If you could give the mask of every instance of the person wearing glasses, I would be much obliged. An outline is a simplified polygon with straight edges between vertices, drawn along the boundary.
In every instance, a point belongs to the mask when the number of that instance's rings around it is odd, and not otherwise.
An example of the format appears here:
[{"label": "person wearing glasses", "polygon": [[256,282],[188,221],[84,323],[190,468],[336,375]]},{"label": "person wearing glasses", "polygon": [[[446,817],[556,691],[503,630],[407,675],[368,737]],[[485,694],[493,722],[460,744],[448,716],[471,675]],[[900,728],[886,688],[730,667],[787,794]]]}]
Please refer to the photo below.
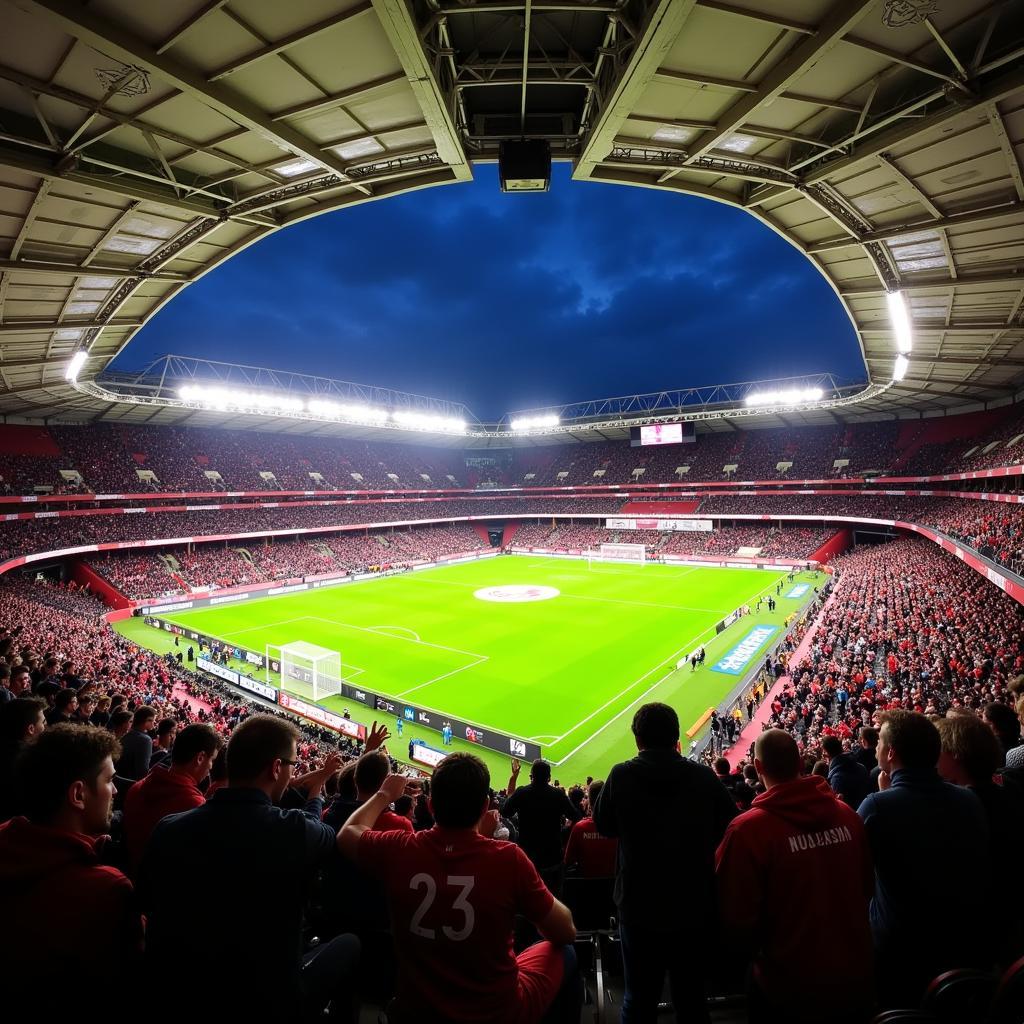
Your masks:
[{"label": "person wearing glasses", "polygon": [[[146,977],[155,980],[195,972],[212,949],[220,984],[204,985],[204,1016],[286,1021],[316,1019],[329,1004],[332,1021],[354,1021],[352,988],[359,957],[359,941],[346,933],[304,951],[302,941],[306,893],[313,874],[337,856],[338,830],[322,822],[324,783],[342,766],[339,753],[329,754],[321,768],[298,779],[293,773],[298,761],[299,730],[284,718],[255,714],[232,732],[227,747],[227,783],[201,806],[163,819],[146,845],[138,875],[140,898],[147,920]],[[286,809],[279,805],[289,786],[304,793],[305,805]],[[385,727],[375,727],[367,741],[367,749],[379,747],[389,735]]]}]

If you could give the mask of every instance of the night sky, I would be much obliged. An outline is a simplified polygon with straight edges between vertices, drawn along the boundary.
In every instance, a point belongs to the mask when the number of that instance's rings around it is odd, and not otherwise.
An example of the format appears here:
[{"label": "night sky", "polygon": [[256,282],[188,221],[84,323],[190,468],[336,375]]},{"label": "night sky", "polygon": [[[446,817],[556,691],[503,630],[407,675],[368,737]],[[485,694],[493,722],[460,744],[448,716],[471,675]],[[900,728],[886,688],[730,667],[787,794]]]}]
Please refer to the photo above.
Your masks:
[{"label": "night sky", "polygon": [[629,393],[829,371],[846,380],[865,379],[854,330],[829,286],[795,249],[745,212],[707,200],[644,189],[571,181],[568,165],[555,165],[551,191],[541,195],[502,195],[494,166],[476,167],[474,183],[430,189],[313,218],[259,242],[189,287],[142,329],[116,366],[134,370],[167,352],[308,372],[462,401],[484,420],[514,410]]}]

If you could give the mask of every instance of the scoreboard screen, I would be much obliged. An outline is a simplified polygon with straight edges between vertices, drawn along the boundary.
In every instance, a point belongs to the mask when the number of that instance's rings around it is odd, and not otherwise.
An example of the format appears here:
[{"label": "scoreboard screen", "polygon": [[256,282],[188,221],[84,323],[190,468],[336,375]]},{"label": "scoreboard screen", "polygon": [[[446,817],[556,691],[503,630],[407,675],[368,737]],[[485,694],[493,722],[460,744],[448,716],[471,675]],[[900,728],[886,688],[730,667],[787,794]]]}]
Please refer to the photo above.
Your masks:
[{"label": "scoreboard screen", "polygon": [[652,424],[631,428],[631,446],[653,446],[695,442],[695,429],[693,423],[670,423],[668,424]]}]

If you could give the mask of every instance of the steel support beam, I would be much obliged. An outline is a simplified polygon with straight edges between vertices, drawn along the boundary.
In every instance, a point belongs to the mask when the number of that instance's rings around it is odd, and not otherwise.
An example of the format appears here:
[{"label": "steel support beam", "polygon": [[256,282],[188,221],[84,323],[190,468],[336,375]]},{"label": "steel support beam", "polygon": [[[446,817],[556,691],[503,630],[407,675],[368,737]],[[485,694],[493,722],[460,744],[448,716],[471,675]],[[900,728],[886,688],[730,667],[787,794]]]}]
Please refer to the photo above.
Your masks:
[{"label": "steel support beam", "polygon": [[[438,13],[444,17],[477,14],[516,13],[524,10],[527,5],[525,0],[509,2],[505,0],[477,0],[471,3],[441,3],[436,5]],[[621,4],[578,2],[551,2],[551,0],[531,0],[531,5],[535,14],[558,13],[585,14],[595,13],[612,14],[621,10]]]},{"label": "steel support beam", "polygon": [[803,39],[765,75],[754,91],[742,97],[732,104],[718,120],[714,130],[705,134],[691,150],[691,159],[704,155],[741,127],[750,114],[763,104],[778,97],[804,74],[812,65],[837,44],[848,31],[862,18],[869,8],[875,5],[875,0],[838,0],[814,34]]},{"label": "steel support beam", "polygon": [[[805,175],[805,183],[812,184],[849,169],[892,149],[942,125],[954,118],[997,102],[1024,88],[1024,64],[1020,64],[1007,73],[980,86],[975,94],[971,95],[958,91],[952,94],[955,98],[933,113],[910,119],[905,118],[865,138],[864,142],[847,155],[824,160],[811,168]],[[848,147],[855,140],[846,139],[837,141],[836,147]],[[806,163],[816,161],[812,156]]]},{"label": "steel support beam", "polygon": [[72,359],[73,351],[63,355],[57,355],[49,357],[22,358],[0,361],[0,372],[5,372],[13,370],[40,368],[48,366],[65,365]]},{"label": "steel support beam", "polygon": [[280,54],[289,48],[314,38],[324,32],[334,29],[352,19],[372,10],[372,4],[367,0],[339,14],[297,31],[272,43],[267,44],[225,65],[207,76],[208,81],[215,82],[268,57]]},{"label": "steel support beam", "polygon": [[186,33],[209,15],[217,11],[226,4],[228,0],[209,0],[206,4],[180,24],[160,45],[156,51],[159,55],[164,53],[176,44]]},{"label": "steel support beam", "polygon": [[925,219],[862,234],[860,240],[848,237],[830,239],[808,245],[807,250],[811,255],[860,245],[866,242],[882,242],[892,240],[909,234],[927,230],[943,230],[979,227],[1009,217],[1024,215],[1024,202],[1014,202],[996,207],[987,207],[972,211],[966,211],[937,219]]},{"label": "steel support beam", "polygon": [[[79,275],[83,273],[81,266],[22,256],[22,258],[15,260],[7,258],[0,259],[0,272],[12,272],[20,274],[49,275]],[[91,276],[102,276],[122,279],[142,277],[147,280],[182,282],[187,280],[185,275],[172,272],[145,273],[136,269],[105,266],[90,263],[86,272]]]},{"label": "steel support beam", "polygon": [[[912,325],[915,334],[938,334],[942,333],[984,335],[1002,334],[1016,329],[1002,321],[966,321],[962,322],[926,321],[914,319]],[[892,323],[886,319],[866,322],[857,326],[857,330],[863,334],[892,334]],[[947,281],[947,287],[954,286],[960,282]],[[1016,331],[1024,331],[1024,325],[1021,325]]]},{"label": "steel support beam", "polygon": [[404,0],[372,0],[373,7],[398,57],[433,138],[439,158],[452,168],[457,180],[468,181],[473,177],[461,142],[452,111],[446,104],[445,98],[420,38],[419,28],[413,19],[411,8]]},{"label": "steel support beam", "polygon": [[[753,94],[758,88],[752,83],[687,72],[661,68],[656,72],[656,76],[668,80],[706,87],[707,86]],[[832,100],[789,91],[781,92],[781,98],[814,106],[840,110],[852,113],[859,114],[863,108],[859,105],[841,100]]]},{"label": "steel support beam", "polygon": [[1020,158],[1007,132],[1006,127],[996,102],[992,102],[987,109],[988,116],[997,140],[1006,160],[1008,168],[1018,199],[1024,201],[1024,175]]},{"label": "steel support beam", "polygon": [[310,101],[290,107],[271,115],[271,120],[278,121],[309,116],[361,99],[375,91],[402,83],[407,80],[405,72],[401,71],[314,101]]},{"label": "steel support beam", "polygon": [[139,180],[130,180],[123,176],[116,178],[111,175],[92,174],[71,168],[63,169],[55,161],[32,154],[16,153],[9,150],[0,150],[0,167],[6,167],[53,181],[64,181],[111,194],[120,198],[137,199],[158,203],[177,213],[214,219],[219,218],[219,210],[211,204],[200,201],[179,198],[169,186],[156,187]]},{"label": "steel support beam", "polygon": [[[900,286],[904,292],[913,292],[936,290],[947,291],[952,288],[961,288],[975,286],[997,287],[1004,286],[1024,287],[1024,269],[1019,273],[980,274],[971,276],[962,276],[953,281],[949,277],[927,280],[903,279]],[[853,298],[886,295],[886,288],[879,283],[870,285],[840,286],[840,294],[845,298]]]},{"label": "steel support beam", "polygon": [[70,35],[105,53],[133,66],[143,68],[169,85],[219,113],[224,117],[257,133],[265,139],[280,146],[284,154],[290,153],[304,157],[344,177],[344,163],[332,153],[323,153],[314,142],[291,127],[277,123],[242,95],[224,86],[207,82],[201,74],[157,51],[140,38],[71,0],[14,0],[16,6],[27,12],[57,25]]},{"label": "steel support beam", "polygon": [[105,328],[122,328],[131,329],[143,326],[144,321],[134,318],[118,318],[98,322],[66,321],[62,323],[57,323],[47,318],[35,318],[30,320],[6,321],[0,325],[0,334],[49,333],[62,330],[85,330]]},{"label": "steel support beam", "polygon": [[50,188],[51,183],[50,179],[44,178],[41,182],[31,203],[24,217],[19,231],[10,249],[10,258],[16,260],[26,239],[40,207]]},{"label": "steel support beam", "polygon": [[[909,362],[913,364],[929,364],[970,367],[978,368],[983,367],[999,367],[1024,368],[1024,359],[1015,359],[1003,357],[982,357],[934,355],[928,355],[914,351],[908,356]],[[893,363],[895,356],[892,352],[867,355],[868,361]]]},{"label": "steel support beam", "polygon": [[589,179],[594,170],[610,152],[627,119],[665,59],[696,4],[696,0],[653,0],[625,66],[607,95],[597,97],[599,101],[597,118],[587,137],[574,171],[574,178]]},{"label": "steel support beam", "polygon": [[909,383],[929,385],[940,385],[944,386],[941,390],[947,394],[952,394],[949,388],[961,387],[973,391],[984,391],[996,394],[1012,395],[1018,391],[1018,386],[1004,386],[978,383],[970,380],[962,381],[951,378],[937,377],[933,376],[925,377],[915,377],[908,374],[901,383]]}]

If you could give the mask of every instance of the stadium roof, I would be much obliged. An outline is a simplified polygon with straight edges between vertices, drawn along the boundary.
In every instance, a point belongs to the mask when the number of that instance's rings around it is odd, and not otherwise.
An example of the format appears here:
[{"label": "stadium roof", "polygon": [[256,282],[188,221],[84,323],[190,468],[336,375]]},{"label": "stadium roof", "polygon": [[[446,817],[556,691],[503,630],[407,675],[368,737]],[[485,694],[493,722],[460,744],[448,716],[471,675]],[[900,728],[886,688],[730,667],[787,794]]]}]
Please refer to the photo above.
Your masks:
[{"label": "stadium roof", "polygon": [[[572,160],[576,177],[702,196],[741,207],[803,251],[835,289],[857,331],[875,397],[797,423],[869,418],[904,410],[937,413],[1013,398],[1024,378],[1024,0],[436,0],[302,0],[171,0],[158,4],[113,0],[0,0],[0,219],[0,413],[8,417],[197,422],[195,409],[120,404],[74,389],[64,378],[72,354],[87,349],[81,380],[95,379],[151,316],[188,284],[270,232],[317,214],[425,187],[469,180],[474,162],[494,160],[502,139],[544,137],[556,159]],[[896,347],[885,294],[900,289],[913,315],[914,345],[905,379],[892,382]]]}]

